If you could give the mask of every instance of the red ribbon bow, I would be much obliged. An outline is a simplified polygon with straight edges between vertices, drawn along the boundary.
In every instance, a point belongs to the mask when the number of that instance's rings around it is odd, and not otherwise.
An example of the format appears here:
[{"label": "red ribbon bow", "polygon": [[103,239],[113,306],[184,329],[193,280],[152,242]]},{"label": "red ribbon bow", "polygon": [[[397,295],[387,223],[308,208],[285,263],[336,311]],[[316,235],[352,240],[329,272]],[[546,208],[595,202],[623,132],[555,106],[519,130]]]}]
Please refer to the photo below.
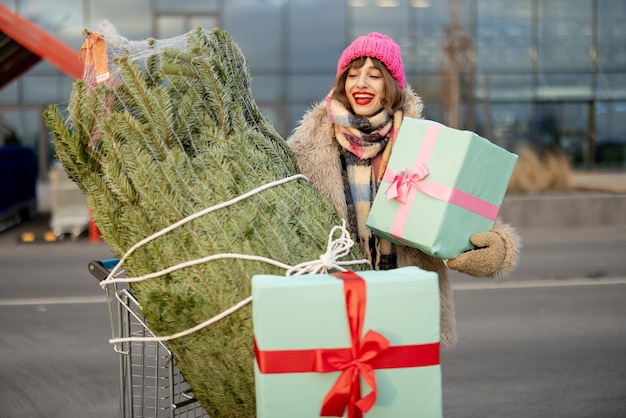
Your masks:
[{"label": "red ribbon bow", "polygon": [[[374,370],[385,368],[422,367],[439,364],[439,343],[397,346],[390,346],[389,340],[376,331],[370,330],[361,339],[366,305],[366,288],[365,281],[352,271],[333,274],[343,281],[351,344],[350,348],[298,350],[287,350],[265,351],[259,350],[255,339],[254,344],[255,356],[261,373],[283,373],[316,372],[323,373],[341,371],[340,375],[323,400],[320,416],[342,417],[347,407],[349,418],[360,418],[373,407],[377,399],[377,388]],[[372,390],[366,396],[361,397],[360,376]]]},{"label": "red ribbon bow", "polygon": [[[369,411],[375,403],[377,398],[377,388],[374,370],[370,362],[390,346],[389,340],[379,333],[370,329],[361,341],[365,310],[366,290],[364,280],[352,271],[334,274],[344,281],[344,291],[350,331],[351,343],[351,349],[348,357],[340,356],[332,352],[322,356],[323,368],[330,367],[329,371],[342,370],[341,374],[326,396],[322,405],[321,416],[329,416],[342,417],[347,406],[349,417],[362,416],[355,408],[365,413]],[[360,398],[360,375],[372,390],[365,397]]]}]

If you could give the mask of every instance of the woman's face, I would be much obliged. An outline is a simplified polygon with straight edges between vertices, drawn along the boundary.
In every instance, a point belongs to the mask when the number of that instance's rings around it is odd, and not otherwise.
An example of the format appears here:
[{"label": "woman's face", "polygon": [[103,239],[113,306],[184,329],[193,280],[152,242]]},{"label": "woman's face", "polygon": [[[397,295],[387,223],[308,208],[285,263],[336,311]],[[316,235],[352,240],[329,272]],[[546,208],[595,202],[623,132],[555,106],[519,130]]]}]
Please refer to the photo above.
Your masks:
[{"label": "woman's face", "polygon": [[366,62],[362,67],[349,69],[345,83],[345,93],[355,115],[361,117],[368,117],[373,115],[380,111],[383,107],[384,89],[384,78],[382,72],[375,67],[371,58],[367,58]]}]

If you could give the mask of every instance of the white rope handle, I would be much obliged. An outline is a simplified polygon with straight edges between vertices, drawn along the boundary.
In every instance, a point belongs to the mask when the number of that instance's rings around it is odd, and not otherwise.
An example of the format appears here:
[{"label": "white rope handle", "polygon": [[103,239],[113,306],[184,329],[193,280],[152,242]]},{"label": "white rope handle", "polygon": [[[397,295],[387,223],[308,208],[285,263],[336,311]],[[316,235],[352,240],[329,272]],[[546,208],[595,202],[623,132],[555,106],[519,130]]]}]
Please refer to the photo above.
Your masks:
[{"label": "white rope handle", "polygon": [[299,174],[268,183],[227,201],[210,207],[186,217],[167,227],[160,230],[135,244],[127,251],[110,272],[105,280],[99,282],[103,288],[118,279],[114,279],[115,275],[119,273],[123,262],[137,249],[155,239],[186,223],[197,218],[214,211],[231,205],[269,188],[283,184],[296,179],[301,178],[308,180],[303,174]]},{"label": "white rope handle", "polygon": [[127,337],[113,338],[109,340],[110,343],[115,344],[123,342],[163,342],[183,337],[208,326],[218,321],[235,312],[249,303],[253,298],[250,296],[233,306],[219,314],[208,320],[188,329],[168,336],[140,337]]},{"label": "white rope handle", "polygon": [[[346,221],[342,219],[342,225],[333,227],[330,232],[326,251],[318,260],[302,263],[292,267],[268,258],[238,254],[219,254],[177,265],[163,271],[136,278],[118,280],[138,281],[159,276],[189,265],[193,265],[220,258],[238,258],[251,260],[262,261],[278,266],[287,270],[286,276],[322,273],[326,273],[331,269],[345,270],[341,265],[370,264],[367,259],[341,262],[337,259],[348,255],[350,248],[354,245],[354,241],[350,238],[349,232],[346,228]],[[188,335],[214,323],[237,311],[253,300],[249,297],[206,321],[186,330],[168,336],[140,337],[124,337],[109,339],[110,344],[133,341],[140,342],[154,341],[161,342],[167,341]],[[338,239],[333,238],[337,231],[341,232]]]},{"label": "white rope handle", "polygon": [[[367,260],[341,261],[337,260],[348,255],[351,248],[354,244],[346,227],[346,221],[342,219],[342,225],[333,227],[329,234],[326,252],[316,260],[301,263],[286,270],[286,276],[309,274],[327,273],[329,270],[334,269],[341,271],[345,271],[344,265],[351,265],[369,263]],[[341,232],[339,238],[332,239],[337,231]]]},{"label": "white rope handle", "polygon": [[265,257],[251,255],[232,253],[220,253],[193,260],[187,261],[167,268],[163,270],[136,277],[128,277],[108,278],[100,282],[106,285],[113,283],[128,283],[144,281],[145,280],[159,277],[190,266],[196,265],[220,259],[240,259],[254,261],[261,261],[285,269],[292,268],[288,265]]}]

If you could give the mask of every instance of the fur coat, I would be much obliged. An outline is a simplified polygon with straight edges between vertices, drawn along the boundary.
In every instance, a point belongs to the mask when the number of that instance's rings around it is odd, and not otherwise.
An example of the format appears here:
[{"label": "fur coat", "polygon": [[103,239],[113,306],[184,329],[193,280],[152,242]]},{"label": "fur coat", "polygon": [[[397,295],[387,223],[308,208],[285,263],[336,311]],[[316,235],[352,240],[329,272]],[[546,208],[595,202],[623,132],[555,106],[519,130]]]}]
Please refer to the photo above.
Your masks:
[{"label": "fur coat", "polygon": [[[302,173],[307,176],[311,184],[333,202],[340,215],[346,220],[348,215],[342,180],[339,145],[335,139],[333,126],[327,115],[325,102],[322,101],[306,112],[299,125],[288,139],[288,144],[294,153]],[[413,266],[436,272],[439,276],[441,314],[440,318],[441,344],[445,347],[453,347],[456,341],[454,301],[448,275],[448,268],[444,260],[426,254],[418,249],[401,246],[397,247],[397,259],[398,267]],[[505,251],[504,260],[500,266],[490,277],[503,277],[516,266],[519,247],[519,240],[512,227],[498,220],[492,231],[498,233],[503,239]],[[409,86],[404,91],[406,98],[404,109],[404,116],[415,118],[422,118],[423,104],[420,97],[415,94]]]}]

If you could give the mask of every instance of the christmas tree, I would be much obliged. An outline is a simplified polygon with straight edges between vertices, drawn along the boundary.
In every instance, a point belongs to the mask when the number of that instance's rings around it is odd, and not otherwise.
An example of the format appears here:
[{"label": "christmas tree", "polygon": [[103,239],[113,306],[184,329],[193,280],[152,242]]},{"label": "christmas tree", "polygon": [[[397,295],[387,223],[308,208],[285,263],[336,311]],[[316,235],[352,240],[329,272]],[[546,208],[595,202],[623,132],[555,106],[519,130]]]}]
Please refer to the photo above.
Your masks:
[{"label": "christmas tree", "polygon": [[[108,80],[98,83],[91,73],[74,83],[66,112],[52,104],[44,113],[60,163],[85,194],[102,237],[118,258],[125,257],[124,272],[129,276],[138,277],[215,254],[245,254],[268,258],[292,266],[317,258],[325,252],[330,229],[342,222],[331,203],[300,177],[257,192],[244,199],[186,222],[128,253],[136,243],[186,218],[275,181],[299,175],[297,164],[285,142],[259,110],[251,91],[249,68],[230,34],[220,28],[209,31],[199,28],[169,42],[150,39],[132,43],[113,33],[97,35],[109,42]],[[255,417],[251,312],[249,304],[214,324],[166,343],[193,392],[211,417]],[[283,268],[258,260],[225,258],[192,265],[158,277],[131,284],[147,322],[155,335],[171,335],[196,326],[250,296],[250,278],[256,274],[286,274]],[[354,261],[363,257],[354,246],[345,259]]]}]

